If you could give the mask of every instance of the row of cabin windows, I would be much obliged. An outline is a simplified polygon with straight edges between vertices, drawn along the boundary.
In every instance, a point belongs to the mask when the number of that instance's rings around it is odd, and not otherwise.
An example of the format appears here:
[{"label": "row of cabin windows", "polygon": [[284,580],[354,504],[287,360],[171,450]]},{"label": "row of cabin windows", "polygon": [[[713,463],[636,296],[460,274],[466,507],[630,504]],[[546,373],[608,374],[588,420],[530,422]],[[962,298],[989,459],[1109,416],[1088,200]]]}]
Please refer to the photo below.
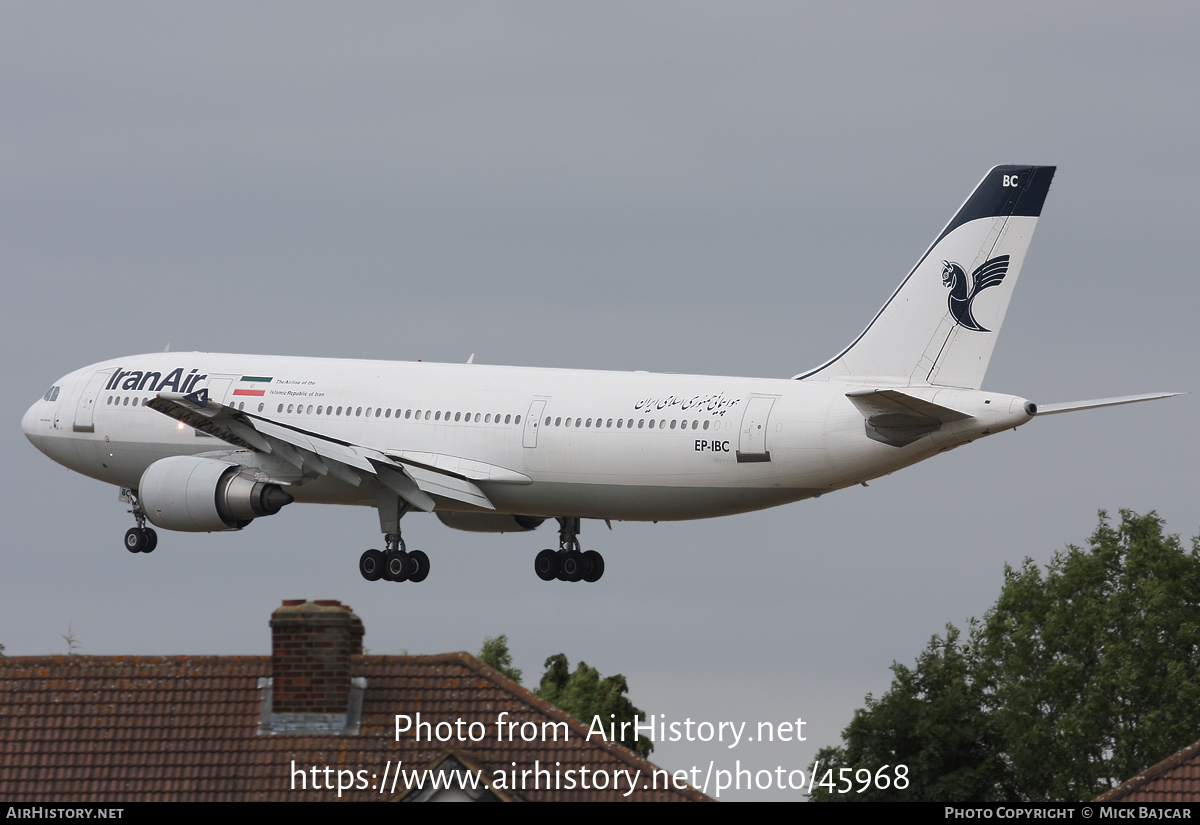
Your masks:
[{"label": "row of cabin windows", "polygon": [[[393,410],[389,408],[338,407],[318,405],[315,409],[315,415],[365,417],[392,418]],[[419,420],[450,421],[453,414],[453,421],[472,422],[472,413],[425,410],[409,410],[403,410],[403,419],[408,420]],[[474,423],[520,424],[521,416],[506,415],[486,413],[473,413]],[[314,414],[314,405],[289,405],[285,408],[288,414]],[[401,409],[395,409],[394,416],[396,420],[401,419]],[[277,412],[284,413],[284,405],[279,403]]]},{"label": "row of cabin windows", "polygon": [[[339,407],[316,405],[315,415],[364,417],[393,418],[392,408]],[[636,419],[636,428],[683,430],[690,429],[710,429],[710,421],[666,419]],[[588,428],[614,428],[614,419],[555,417],[546,416],[544,426]],[[419,420],[450,421],[452,413],[448,411],[416,410],[404,410],[404,420]],[[473,413],[473,421],[479,423],[501,423],[501,414],[491,414]],[[286,413],[314,414],[314,405],[293,405],[286,405]],[[615,419],[615,427],[633,429],[635,425],[635,419],[620,419]],[[129,406],[130,397],[121,398],[109,395],[107,404]],[[472,413],[454,412],[453,421],[472,422]],[[520,424],[521,416],[503,415],[503,424]],[[398,421],[401,417],[401,409],[395,409],[394,416]],[[284,413],[285,405],[279,403],[277,412]],[[140,406],[146,406],[150,398],[142,398]],[[245,401],[238,404],[238,410],[245,410]],[[260,413],[263,409],[264,403],[257,406]],[[133,405],[138,407],[138,401],[134,398]]]},{"label": "row of cabin windows", "polygon": [[[678,428],[682,430],[690,428],[708,430],[710,426],[710,420],[699,421],[695,420],[690,421],[673,419],[668,422],[666,419],[659,420],[649,419],[638,419],[636,425],[638,429],[645,428],[674,429]],[[582,428],[596,428],[614,428],[614,419],[571,418],[553,417],[547,416],[544,422],[545,426],[560,426]],[[635,419],[615,419],[616,428],[634,429]]]},{"label": "row of cabin windows", "polygon": [[[131,401],[131,397],[127,396],[123,399],[119,396],[108,395],[106,404],[113,406],[130,406]],[[140,400],[140,404],[137,398],[132,398],[132,405],[136,407],[139,406],[147,406],[150,399],[147,397]]]}]

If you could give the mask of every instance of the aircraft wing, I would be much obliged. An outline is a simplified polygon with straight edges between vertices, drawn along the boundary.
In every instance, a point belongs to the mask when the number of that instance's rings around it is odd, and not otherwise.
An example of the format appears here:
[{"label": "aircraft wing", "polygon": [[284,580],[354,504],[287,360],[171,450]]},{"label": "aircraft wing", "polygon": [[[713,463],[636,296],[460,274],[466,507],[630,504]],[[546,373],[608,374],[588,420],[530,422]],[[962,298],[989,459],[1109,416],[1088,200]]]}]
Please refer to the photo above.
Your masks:
[{"label": "aircraft wing", "polygon": [[474,480],[504,483],[533,483],[528,477],[500,467],[439,454],[398,451],[387,453],[368,446],[354,444],[218,403],[208,398],[207,388],[190,394],[164,392],[151,399],[147,406],[192,427],[236,446],[275,456],[302,471],[308,470],[322,476],[329,475],[356,486],[360,484],[364,475],[373,477],[418,510],[428,512],[434,509],[432,494],[491,510],[496,509]]}]

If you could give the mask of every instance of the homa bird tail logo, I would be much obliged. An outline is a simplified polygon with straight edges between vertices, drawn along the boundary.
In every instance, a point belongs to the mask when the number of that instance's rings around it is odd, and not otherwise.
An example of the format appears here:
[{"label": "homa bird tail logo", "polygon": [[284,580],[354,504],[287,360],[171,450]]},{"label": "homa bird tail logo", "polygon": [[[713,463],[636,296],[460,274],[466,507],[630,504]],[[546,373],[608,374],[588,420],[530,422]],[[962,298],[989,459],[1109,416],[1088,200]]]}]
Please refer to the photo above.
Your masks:
[{"label": "homa bird tail logo", "polygon": [[1010,255],[1002,255],[988,260],[977,268],[972,274],[969,283],[966,273],[960,264],[943,260],[942,279],[943,286],[949,287],[948,305],[950,313],[958,324],[973,331],[991,332],[976,321],[972,313],[972,304],[977,295],[985,289],[999,285],[1007,275]]}]

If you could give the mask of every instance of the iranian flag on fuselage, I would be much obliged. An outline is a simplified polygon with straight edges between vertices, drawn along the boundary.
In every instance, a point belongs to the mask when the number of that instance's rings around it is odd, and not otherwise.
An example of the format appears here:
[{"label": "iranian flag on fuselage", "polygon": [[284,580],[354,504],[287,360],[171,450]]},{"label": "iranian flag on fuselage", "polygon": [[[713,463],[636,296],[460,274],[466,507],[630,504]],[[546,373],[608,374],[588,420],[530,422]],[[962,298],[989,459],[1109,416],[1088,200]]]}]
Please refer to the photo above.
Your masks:
[{"label": "iranian flag on fuselage", "polygon": [[252,376],[242,376],[242,377],[233,391],[233,396],[255,396],[260,397],[265,395],[265,389],[258,388],[259,385],[265,385],[270,383],[274,377]]}]

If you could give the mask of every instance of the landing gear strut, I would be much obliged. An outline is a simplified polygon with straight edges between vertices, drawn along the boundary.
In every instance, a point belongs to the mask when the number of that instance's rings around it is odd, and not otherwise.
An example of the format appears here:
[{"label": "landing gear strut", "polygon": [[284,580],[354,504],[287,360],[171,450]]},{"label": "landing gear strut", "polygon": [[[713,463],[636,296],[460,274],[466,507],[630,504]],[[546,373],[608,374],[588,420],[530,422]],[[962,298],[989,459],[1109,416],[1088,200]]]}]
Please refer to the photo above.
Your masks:
[{"label": "landing gear strut", "polygon": [[580,518],[562,517],[556,519],[560,525],[559,550],[544,549],[535,557],[535,572],[541,580],[550,581],[555,579],[574,582],[582,581],[595,582],[602,577],[604,570],[604,561],[601,554],[593,550],[582,552],[578,537],[580,530]]},{"label": "landing gear strut", "polygon": [[409,504],[387,488],[380,488],[377,498],[381,529],[385,539],[385,550],[369,549],[362,554],[359,561],[359,570],[364,579],[371,581],[383,580],[397,582],[409,581],[422,582],[428,575],[430,568],[428,556],[422,551],[407,551],[399,529],[400,518],[411,508]]},{"label": "landing gear strut", "polygon": [[131,528],[126,532],[124,541],[126,549],[132,553],[151,553],[157,545],[157,535],[154,530],[145,526],[146,517],[138,499],[136,491],[128,489],[122,489],[122,500],[133,505],[129,512],[134,515],[137,522],[137,527]]}]

